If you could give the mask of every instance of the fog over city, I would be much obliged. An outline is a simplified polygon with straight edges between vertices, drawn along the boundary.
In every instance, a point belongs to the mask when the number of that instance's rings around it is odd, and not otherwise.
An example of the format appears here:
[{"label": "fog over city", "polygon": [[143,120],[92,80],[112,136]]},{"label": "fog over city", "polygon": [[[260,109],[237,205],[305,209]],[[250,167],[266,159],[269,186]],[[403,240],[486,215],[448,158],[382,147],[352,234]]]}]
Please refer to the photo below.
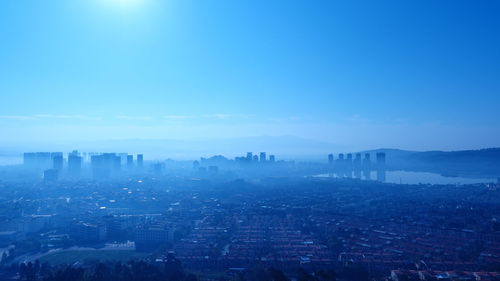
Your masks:
[{"label": "fog over city", "polygon": [[195,0],[2,0],[0,8],[0,280],[41,281],[359,281],[500,280],[500,31],[500,1],[430,0],[409,1]]}]

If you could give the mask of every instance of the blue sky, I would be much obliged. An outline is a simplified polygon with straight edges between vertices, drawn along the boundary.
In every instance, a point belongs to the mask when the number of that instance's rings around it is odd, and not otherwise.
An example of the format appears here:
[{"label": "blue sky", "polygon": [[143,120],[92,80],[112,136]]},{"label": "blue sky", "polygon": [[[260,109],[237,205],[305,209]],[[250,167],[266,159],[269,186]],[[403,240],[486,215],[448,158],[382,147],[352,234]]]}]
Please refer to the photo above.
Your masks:
[{"label": "blue sky", "polygon": [[290,135],[333,143],[353,150],[381,147],[397,147],[409,149],[460,149],[500,146],[500,1],[362,1],[230,0],[195,1],[187,0],[6,0],[0,2],[0,125],[3,144],[142,138],[147,139],[192,139]]}]

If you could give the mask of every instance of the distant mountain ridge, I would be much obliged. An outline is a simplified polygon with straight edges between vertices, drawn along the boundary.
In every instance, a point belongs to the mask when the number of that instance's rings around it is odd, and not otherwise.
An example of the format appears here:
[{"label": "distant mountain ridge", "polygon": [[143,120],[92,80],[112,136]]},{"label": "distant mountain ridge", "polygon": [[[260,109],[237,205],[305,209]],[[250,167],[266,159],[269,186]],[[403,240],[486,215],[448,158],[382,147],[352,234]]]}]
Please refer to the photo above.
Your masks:
[{"label": "distant mountain ridge", "polygon": [[[9,147],[8,154],[21,157],[23,152],[30,151],[57,151],[68,152],[75,149],[86,152],[112,152],[143,153],[146,159],[153,160],[159,160],[169,158],[179,160],[192,160],[215,155],[223,155],[230,158],[244,155],[248,152],[258,153],[265,152],[269,155],[274,154],[280,159],[310,159],[310,156],[314,156],[321,157],[331,151],[339,151],[344,149],[340,146],[326,142],[298,137],[292,136],[256,136],[252,137],[225,138],[213,139],[125,139],[90,141],[83,141],[31,144],[27,143],[21,144],[10,144],[4,147]],[[6,153],[8,149],[3,149]]]}]

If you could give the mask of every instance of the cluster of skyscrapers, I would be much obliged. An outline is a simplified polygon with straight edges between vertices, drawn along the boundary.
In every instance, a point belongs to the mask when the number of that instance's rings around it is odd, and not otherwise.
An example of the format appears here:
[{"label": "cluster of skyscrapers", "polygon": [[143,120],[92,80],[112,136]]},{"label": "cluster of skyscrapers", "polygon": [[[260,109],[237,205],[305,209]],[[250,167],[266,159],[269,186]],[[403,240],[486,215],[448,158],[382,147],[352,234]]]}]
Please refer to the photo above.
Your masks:
[{"label": "cluster of skyscrapers", "polygon": [[[120,174],[124,167],[128,170],[132,170],[134,167],[134,161],[133,156],[125,153],[115,154],[117,153],[104,153],[90,156],[90,161],[92,173],[95,178],[106,178]],[[138,153],[137,158],[137,168],[143,168],[143,155]]]},{"label": "cluster of skyscrapers", "polygon": [[94,178],[106,178],[118,174],[124,170],[132,171],[134,168],[143,168],[143,155],[139,153],[136,157],[136,161],[134,164],[134,156],[126,153],[80,153],[77,151],[73,151],[67,154],[66,160],[62,152],[42,152],[24,153],[24,166],[27,170],[37,172],[43,172],[44,180],[49,181],[55,181],[63,174],[69,177],[78,177],[82,175],[82,170],[85,163],[89,162],[91,174]]},{"label": "cluster of skyscrapers", "polygon": [[372,163],[370,153],[365,153],[363,158],[361,153],[356,153],[353,158],[353,153],[348,153],[344,155],[343,152],[339,154],[336,160],[334,154],[328,154],[328,163],[332,168],[331,170],[339,176],[344,177],[352,178],[353,177],[361,179],[362,178],[369,180],[371,179],[371,172],[375,169],[377,176],[377,180],[384,182],[386,179],[386,154],[382,152],[376,154],[376,162]]},{"label": "cluster of skyscrapers", "polygon": [[[24,166],[27,170],[32,171],[39,172],[43,172],[44,179],[48,181],[53,181],[57,180],[59,176],[62,172],[64,168],[64,158],[62,152],[34,152],[32,153],[24,153],[23,159]],[[68,154],[67,168],[68,174],[75,175],[79,175],[82,165],[82,158],[76,150]]]},{"label": "cluster of skyscrapers", "polygon": [[269,155],[269,159],[268,157],[267,159],[266,152],[260,152],[260,154],[253,154],[253,152],[247,152],[246,156],[238,157],[235,158],[236,161],[242,163],[272,163],[276,162],[275,155]]}]

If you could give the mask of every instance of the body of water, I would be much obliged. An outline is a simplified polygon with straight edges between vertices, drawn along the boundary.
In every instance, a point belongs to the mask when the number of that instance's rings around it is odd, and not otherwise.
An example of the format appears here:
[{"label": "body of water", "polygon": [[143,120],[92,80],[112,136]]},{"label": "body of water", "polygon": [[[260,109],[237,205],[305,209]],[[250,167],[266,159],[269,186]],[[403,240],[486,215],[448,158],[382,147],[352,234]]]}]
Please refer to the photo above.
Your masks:
[{"label": "body of water", "polygon": [[496,182],[498,179],[488,178],[477,178],[455,177],[447,177],[436,173],[422,172],[396,171],[390,171],[386,173],[386,182],[394,183],[413,184],[423,183],[424,184],[466,184],[485,183],[489,183]]},{"label": "body of water", "polygon": [[[391,183],[412,184],[457,184],[461,185],[465,184],[488,183],[497,182],[497,179],[491,178],[477,178],[455,177],[447,177],[436,173],[422,172],[398,171],[386,171],[386,178],[385,182]],[[313,177],[339,177],[335,174],[321,174],[320,175],[316,175]],[[377,177],[376,172],[371,172],[370,179],[375,180]]]}]

